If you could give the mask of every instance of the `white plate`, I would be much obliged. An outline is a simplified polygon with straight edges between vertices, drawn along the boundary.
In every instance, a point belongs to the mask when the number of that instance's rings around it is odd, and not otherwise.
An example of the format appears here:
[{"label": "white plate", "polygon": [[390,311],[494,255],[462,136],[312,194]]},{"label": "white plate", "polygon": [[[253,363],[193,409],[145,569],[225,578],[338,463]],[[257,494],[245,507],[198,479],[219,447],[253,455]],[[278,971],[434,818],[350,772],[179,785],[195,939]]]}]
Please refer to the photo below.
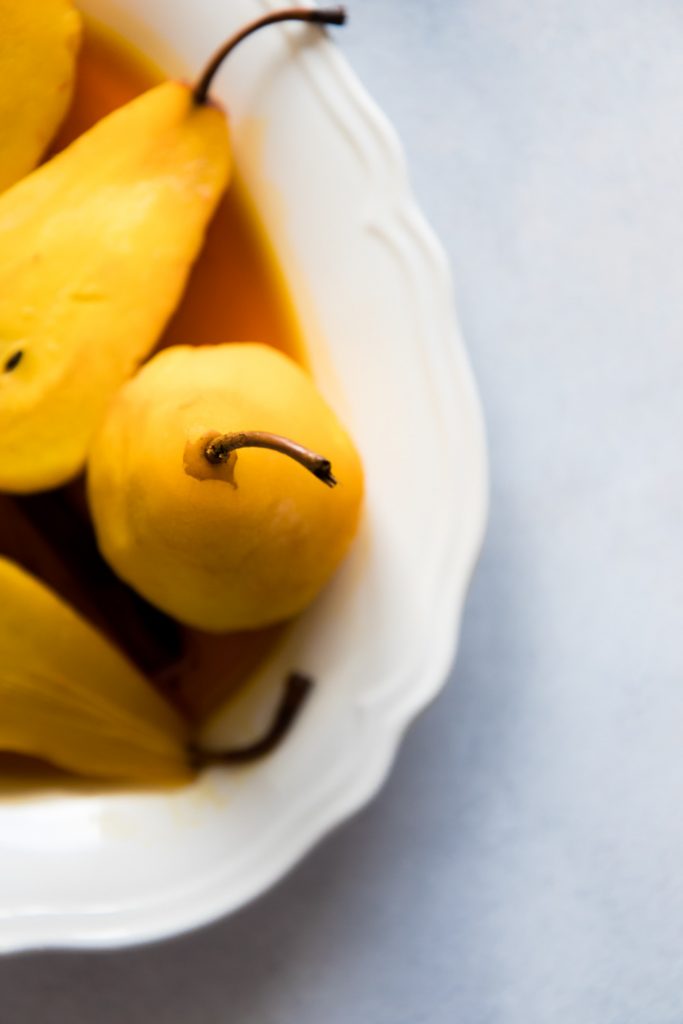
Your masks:
[{"label": "white plate", "polygon": [[[246,771],[211,771],[186,790],[164,795],[54,793],[0,802],[0,949],[13,950],[41,947],[110,947],[168,936],[227,914],[272,885],[330,829],[370,800],[385,779],[404,728],[441,688],[453,659],[465,590],[480,546],[486,516],[486,461],[480,408],[457,327],[446,258],[414,205],[397,139],[336,50],[316,29],[273,26],[235,53],[221,73],[214,92],[229,106],[237,162],[283,263],[307,332],[312,364],[320,385],[347,421],[361,448],[367,473],[367,510],[360,538],[342,572],[296,628],[249,698],[212,731],[227,739],[261,722],[285,672],[293,665],[317,677],[320,687],[287,742],[272,758]],[[222,37],[269,6],[255,0],[216,4],[209,0],[83,0],[82,8],[118,28],[175,73],[198,69]]]}]

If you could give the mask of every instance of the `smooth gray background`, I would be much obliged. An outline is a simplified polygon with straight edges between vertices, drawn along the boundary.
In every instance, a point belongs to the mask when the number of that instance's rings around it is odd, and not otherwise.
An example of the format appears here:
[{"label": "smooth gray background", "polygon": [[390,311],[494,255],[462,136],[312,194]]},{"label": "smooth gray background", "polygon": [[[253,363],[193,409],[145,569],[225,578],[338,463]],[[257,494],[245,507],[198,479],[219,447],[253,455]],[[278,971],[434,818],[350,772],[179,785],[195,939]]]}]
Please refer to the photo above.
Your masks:
[{"label": "smooth gray background", "polygon": [[0,1020],[46,1024],[183,1022],[258,1024],[677,1024],[683,1021],[683,476],[683,5],[673,0],[350,0],[351,26],[338,34],[340,45],[403,136],[417,191],[452,260],[462,324],[482,393],[489,428],[493,482],[490,530],[469,601],[457,669],[443,696],[411,731],[387,788],[370,808],[324,843],[282,886],[230,920],[172,943],[111,955],[44,955],[15,958],[0,965]]}]

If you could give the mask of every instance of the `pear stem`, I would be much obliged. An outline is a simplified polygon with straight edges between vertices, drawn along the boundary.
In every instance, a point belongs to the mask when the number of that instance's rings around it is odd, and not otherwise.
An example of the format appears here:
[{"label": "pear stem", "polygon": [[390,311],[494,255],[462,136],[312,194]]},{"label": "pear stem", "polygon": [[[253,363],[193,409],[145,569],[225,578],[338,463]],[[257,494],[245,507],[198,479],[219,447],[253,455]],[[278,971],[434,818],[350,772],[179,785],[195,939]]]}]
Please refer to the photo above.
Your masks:
[{"label": "pear stem", "polygon": [[188,749],[192,768],[199,769],[210,766],[248,763],[259,759],[271,753],[282,741],[290,731],[313,687],[311,678],[294,671],[287,678],[283,694],[277,707],[272,721],[262,737],[248,745],[221,751],[205,750],[193,745]]},{"label": "pear stem", "polygon": [[208,462],[216,466],[227,461],[231,453],[241,448],[254,447],[276,451],[295,460],[320,480],[330,487],[334,487],[338,483],[332,472],[330,460],[282,436],[263,431],[248,431],[220,435],[210,440],[204,448],[204,455]]},{"label": "pear stem", "polygon": [[208,97],[208,93],[215,75],[229,53],[245,38],[265,26],[284,21],[298,21],[319,24],[343,25],[346,20],[346,10],[341,6],[326,8],[293,7],[271,12],[250,22],[231,37],[212,56],[192,90],[193,99],[196,105],[206,104]]}]

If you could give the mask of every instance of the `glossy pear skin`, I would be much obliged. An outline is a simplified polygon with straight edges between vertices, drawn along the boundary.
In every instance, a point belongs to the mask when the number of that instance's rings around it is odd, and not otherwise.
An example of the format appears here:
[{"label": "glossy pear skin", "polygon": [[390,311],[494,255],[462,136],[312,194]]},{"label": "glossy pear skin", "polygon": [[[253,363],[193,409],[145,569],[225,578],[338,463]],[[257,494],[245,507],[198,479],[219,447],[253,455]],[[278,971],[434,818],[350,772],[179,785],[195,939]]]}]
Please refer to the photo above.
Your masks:
[{"label": "glossy pear skin", "polygon": [[40,159],[65,115],[72,97],[76,67],[76,59],[82,31],[81,19],[71,0],[0,0],[0,162],[0,191],[4,190],[32,170]]},{"label": "glossy pear skin", "polygon": [[[101,553],[117,573],[151,602],[184,623],[212,633],[257,628],[293,617],[313,600],[343,558],[357,529],[363,489],[362,466],[353,442],[308,375],[288,357],[270,347],[252,342],[195,348],[181,345],[159,353],[119,392],[93,444],[88,466],[89,499]],[[229,432],[257,429],[283,435],[328,458],[339,484],[331,489],[280,452],[248,448],[233,453],[230,464],[213,466],[195,455],[186,466],[186,454],[206,432]]]},{"label": "glossy pear skin", "polygon": [[66,482],[83,467],[89,442],[113,393],[153,348],[180,298],[209,221],[228,180],[230,156],[225,116],[214,106],[194,106],[188,86],[167,81],[101,120],[60,154],[0,197],[0,489],[16,493],[47,489]]},{"label": "glossy pear skin", "polygon": [[185,750],[185,728],[179,718],[132,665],[108,641],[43,584],[8,559],[0,558],[0,731],[0,750],[39,757],[61,768],[86,777],[145,783],[183,782],[190,776]]}]

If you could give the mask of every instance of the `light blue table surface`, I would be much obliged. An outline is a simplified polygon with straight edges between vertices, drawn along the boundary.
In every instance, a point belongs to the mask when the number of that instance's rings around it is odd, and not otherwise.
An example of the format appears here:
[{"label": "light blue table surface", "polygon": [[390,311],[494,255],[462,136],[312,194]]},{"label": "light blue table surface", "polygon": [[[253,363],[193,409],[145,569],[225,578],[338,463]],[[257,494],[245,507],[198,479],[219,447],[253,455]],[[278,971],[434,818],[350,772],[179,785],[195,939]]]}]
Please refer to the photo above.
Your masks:
[{"label": "light blue table surface", "polygon": [[683,5],[670,0],[349,0],[352,24],[336,38],[405,141],[416,190],[452,261],[462,326],[483,397],[490,439],[493,506],[486,545],[470,596],[457,668],[443,695],[411,730],[388,785],[371,807],[330,838],[277,889],[228,921],[168,944],[110,955],[41,955],[16,958],[0,965],[0,1020],[49,1024],[219,1024],[682,1024],[683,1005]]}]

